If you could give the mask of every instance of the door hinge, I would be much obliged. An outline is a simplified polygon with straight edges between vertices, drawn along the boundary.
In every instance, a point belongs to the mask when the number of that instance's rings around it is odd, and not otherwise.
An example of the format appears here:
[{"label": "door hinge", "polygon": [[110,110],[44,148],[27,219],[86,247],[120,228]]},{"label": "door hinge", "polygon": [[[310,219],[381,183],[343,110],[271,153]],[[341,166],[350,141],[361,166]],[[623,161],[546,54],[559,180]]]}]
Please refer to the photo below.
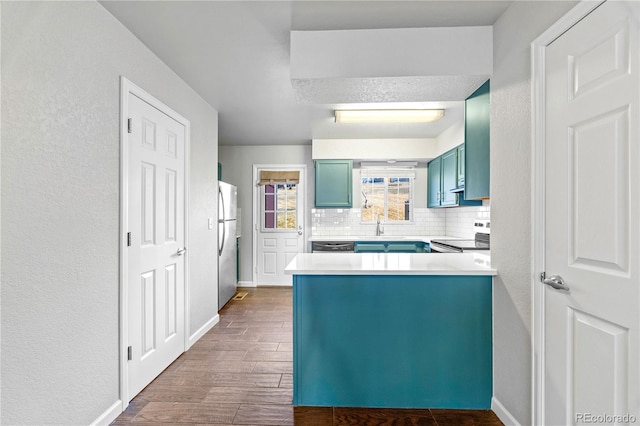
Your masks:
[{"label": "door hinge", "polygon": [[127,360],[131,361],[132,359],[132,346],[128,346],[127,351]]},{"label": "door hinge", "polygon": [[132,242],[131,232],[128,232],[127,235],[127,246],[130,247]]},{"label": "door hinge", "polygon": [[128,133],[132,133],[132,119],[130,118],[128,118],[127,123],[127,129]]},{"label": "door hinge", "polygon": [[541,272],[540,275],[540,281],[543,282],[545,280],[546,276],[546,272]]}]

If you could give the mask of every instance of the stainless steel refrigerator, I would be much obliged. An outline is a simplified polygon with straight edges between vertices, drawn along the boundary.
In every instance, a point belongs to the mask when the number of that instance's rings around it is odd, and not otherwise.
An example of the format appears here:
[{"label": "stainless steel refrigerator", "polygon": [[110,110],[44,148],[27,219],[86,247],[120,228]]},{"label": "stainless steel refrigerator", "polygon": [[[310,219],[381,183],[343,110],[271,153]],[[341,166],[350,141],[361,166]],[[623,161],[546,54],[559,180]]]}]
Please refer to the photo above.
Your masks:
[{"label": "stainless steel refrigerator", "polygon": [[227,183],[219,182],[218,201],[218,281],[219,310],[234,296],[237,286],[237,245],[236,240],[237,188]]}]

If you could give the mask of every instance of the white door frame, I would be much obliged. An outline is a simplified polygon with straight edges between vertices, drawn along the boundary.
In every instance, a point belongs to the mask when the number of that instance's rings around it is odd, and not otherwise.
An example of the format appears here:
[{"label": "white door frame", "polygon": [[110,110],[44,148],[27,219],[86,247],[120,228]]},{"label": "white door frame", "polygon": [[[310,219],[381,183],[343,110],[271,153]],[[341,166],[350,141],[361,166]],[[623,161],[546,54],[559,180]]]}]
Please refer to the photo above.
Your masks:
[{"label": "white door frame", "polygon": [[[184,246],[188,248],[189,176],[190,122],[185,118],[139,87],[123,76],[121,77],[120,120],[120,232],[119,238],[120,244],[120,317],[119,339],[120,343],[120,396],[123,412],[129,404],[127,351],[128,343],[128,273],[127,240],[126,235],[129,229],[128,218],[128,184],[129,180],[128,169],[128,150],[126,146],[128,138],[129,94],[133,94],[181,124],[185,127],[185,138],[184,219]],[[184,311],[185,315],[184,324],[184,352],[189,348],[189,306],[189,251],[187,250],[184,261]]]},{"label": "white door frame", "polygon": [[253,255],[252,280],[253,286],[257,286],[257,271],[258,249],[258,233],[260,225],[260,204],[258,201],[260,192],[257,183],[259,181],[258,170],[264,168],[285,170],[290,169],[300,169],[302,173],[302,181],[305,186],[302,203],[303,203],[302,229],[303,251],[305,251],[307,222],[306,217],[307,185],[307,164],[253,164],[253,192],[252,196],[253,212],[253,218],[252,222],[253,226],[252,235]]},{"label": "white door frame", "polygon": [[532,77],[532,190],[531,202],[532,208],[532,260],[531,282],[533,306],[532,313],[532,415],[531,424],[541,424],[544,411],[544,375],[545,367],[544,363],[545,343],[544,329],[545,322],[544,287],[540,281],[540,275],[545,269],[545,148],[545,101],[545,55],[547,46],[600,5],[604,1],[583,0],[573,8],[531,43]]}]

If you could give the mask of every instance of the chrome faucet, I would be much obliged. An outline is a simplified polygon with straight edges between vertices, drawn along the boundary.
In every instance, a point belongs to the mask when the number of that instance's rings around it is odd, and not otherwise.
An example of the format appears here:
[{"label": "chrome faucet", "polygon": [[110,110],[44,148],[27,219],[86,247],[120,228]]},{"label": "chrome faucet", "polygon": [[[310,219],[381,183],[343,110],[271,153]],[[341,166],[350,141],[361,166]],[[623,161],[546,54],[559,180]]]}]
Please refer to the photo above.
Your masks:
[{"label": "chrome faucet", "polygon": [[376,230],[376,236],[381,236],[384,232],[382,225],[381,227],[380,218],[380,214],[378,214]]}]

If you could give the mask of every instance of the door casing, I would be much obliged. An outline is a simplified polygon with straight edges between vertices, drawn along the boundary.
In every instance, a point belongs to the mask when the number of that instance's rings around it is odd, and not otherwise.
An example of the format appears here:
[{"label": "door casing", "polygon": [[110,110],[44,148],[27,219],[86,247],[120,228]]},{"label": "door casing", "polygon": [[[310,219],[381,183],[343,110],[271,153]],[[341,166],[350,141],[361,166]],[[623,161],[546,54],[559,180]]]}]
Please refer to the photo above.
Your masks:
[{"label": "door casing", "polygon": [[533,304],[532,317],[532,350],[531,354],[532,362],[532,413],[531,424],[541,424],[544,411],[544,373],[545,369],[544,360],[545,343],[544,328],[545,313],[544,298],[544,286],[541,282],[540,277],[541,273],[545,271],[545,189],[545,124],[544,119],[546,110],[545,105],[546,100],[545,91],[545,49],[556,39],[605,1],[594,2],[587,0],[583,0],[555,23],[531,43],[532,107],[532,186],[531,190],[532,220],[531,226],[532,238],[531,250],[532,254],[531,287]]},{"label": "door casing", "polygon": [[[128,336],[128,262],[126,254],[127,247],[128,217],[128,183],[129,179],[128,170],[128,150],[125,145],[128,139],[129,94],[133,94],[148,103],[184,126],[185,130],[184,209],[184,247],[189,247],[188,236],[189,188],[190,122],[185,118],[123,76],[121,76],[120,83],[121,88],[120,99],[120,232],[119,238],[120,244],[120,301],[120,325],[119,329],[120,355],[120,399],[122,403],[122,411],[126,410],[130,399],[128,385],[128,362],[127,358]],[[184,352],[189,348],[190,311],[189,296],[189,250],[185,253],[184,276],[184,329]]]}]

